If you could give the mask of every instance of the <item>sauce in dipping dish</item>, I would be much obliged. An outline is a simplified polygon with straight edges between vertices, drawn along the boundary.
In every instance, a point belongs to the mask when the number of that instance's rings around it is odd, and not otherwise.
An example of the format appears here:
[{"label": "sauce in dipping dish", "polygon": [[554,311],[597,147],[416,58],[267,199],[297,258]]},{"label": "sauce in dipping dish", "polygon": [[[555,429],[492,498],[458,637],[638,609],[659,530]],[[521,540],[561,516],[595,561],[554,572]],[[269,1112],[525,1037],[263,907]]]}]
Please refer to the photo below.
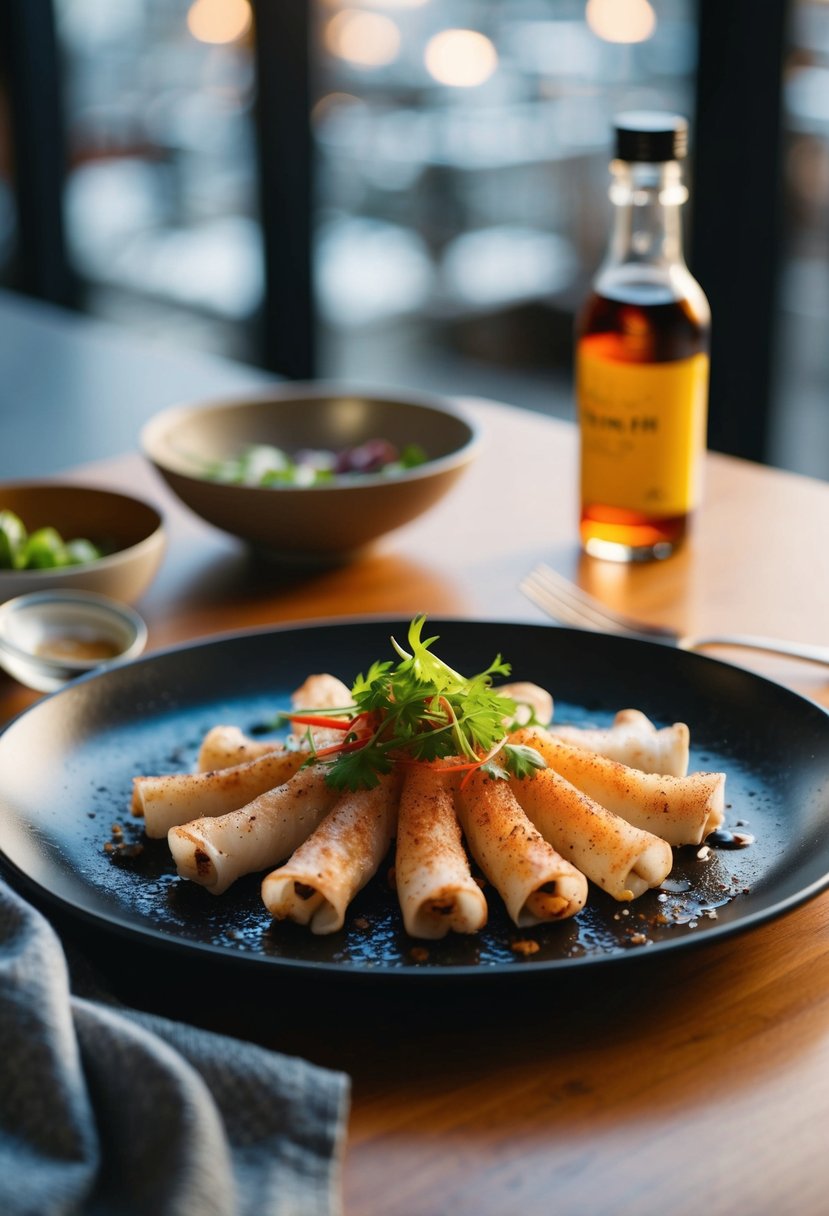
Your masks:
[{"label": "sauce in dipping dish", "polygon": [[50,636],[40,641],[35,648],[35,653],[42,657],[59,660],[84,661],[103,661],[114,658],[121,652],[121,648],[109,639],[102,637],[80,637],[66,634]]}]

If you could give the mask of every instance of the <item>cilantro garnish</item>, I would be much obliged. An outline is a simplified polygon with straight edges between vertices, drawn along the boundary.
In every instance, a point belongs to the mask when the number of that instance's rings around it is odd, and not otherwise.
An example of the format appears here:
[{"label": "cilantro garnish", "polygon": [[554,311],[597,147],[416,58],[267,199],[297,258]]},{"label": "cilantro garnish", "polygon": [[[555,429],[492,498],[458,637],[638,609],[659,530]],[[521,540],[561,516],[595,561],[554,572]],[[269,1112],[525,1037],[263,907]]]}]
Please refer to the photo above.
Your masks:
[{"label": "cilantro garnish", "polygon": [[[422,638],[426,616],[413,618],[407,633],[408,651],[393,638],[389,640],[399,659],[374,662],[364,674],[359,674],[351,689],[353,704],[328,713],[346,716],[340,742],[311,752],[308,763],[323,762],[329,766],[326,781],[335,788],[354,790],[376,786],[381,775],[390,772],[396,764],[417,763],[469,773],[481,768],[496,777],[525,776],[546,763],[535,749],[507,743],[508,721],[516,715],[516,703],[493,688],[493,678],[509,676],[511,668],[498,654],[486,670],[468,678],[453,669],[431,650],[438,637]],[[312,721],[318,710],[296,710],[284,715],[297,723]]]}]

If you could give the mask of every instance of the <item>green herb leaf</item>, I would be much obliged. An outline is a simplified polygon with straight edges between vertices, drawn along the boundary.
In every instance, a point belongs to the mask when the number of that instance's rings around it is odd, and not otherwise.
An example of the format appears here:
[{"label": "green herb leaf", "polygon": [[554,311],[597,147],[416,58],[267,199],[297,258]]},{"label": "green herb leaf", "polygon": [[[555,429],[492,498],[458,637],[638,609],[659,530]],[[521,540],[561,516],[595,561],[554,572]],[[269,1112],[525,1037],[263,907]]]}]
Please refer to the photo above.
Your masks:
[{"label": "green herb leaf", "polygon": [[535,770],[546,768],[547,764],[542,755],[535,749],[530,746],[507,743],[498,755],[503,757],[504,763],[510,774],[522,779],[532,774]]},{"label": "green herb leaf", "polygon": [[497,763],[494,757],[481,766],[481,771],[494,778],[503,780],[507,780],[510,775],[508,769]]},{"label": "green herb leaf", "polygon": [[334,788],[353,790],[374,788],[379,782],[380,775],[392,772],[393,760],[378,744],[368,744],[363,748],[349,752],[342,752],[333,759],[326,775],[326,783]]},{"label": "green herb leaf", "polygon": [[[516,711],[516,703],[493,688],[493,677],[510,675],[511,667],[498,655],[486,669],[468,678],[451,667],[431,649],[439,638],[423,636],[426,616],[417,616],[411,621],[407,635],[408,650],[394,638],[389,639],[399,661],[375,661],[352,685],[353,706],[327,711],[339,715],[346,713],[361,726],[343,739],[342,746],[324,749],[324,756],[313,755],[311,762],[328,764],[327,781],[336,788],[353,789],[375,786],[380,774],[389,772],[398,758],[431,763],[459,756],[475,765],[491,752],[488,771],[504,779],[511,773],[522,775],[545,763],[532,748],[500,747],[507,733],[504,724]],[[283,715],[286,720],[303,712],[294,708]]]}]

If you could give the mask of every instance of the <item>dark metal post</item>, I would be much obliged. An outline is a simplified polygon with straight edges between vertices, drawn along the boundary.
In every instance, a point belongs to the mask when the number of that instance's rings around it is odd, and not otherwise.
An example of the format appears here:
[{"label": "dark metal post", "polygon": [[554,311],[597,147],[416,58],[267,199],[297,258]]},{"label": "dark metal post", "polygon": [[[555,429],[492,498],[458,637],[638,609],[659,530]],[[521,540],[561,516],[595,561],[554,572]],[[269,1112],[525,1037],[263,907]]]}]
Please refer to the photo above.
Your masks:
[{"label": "dark metal post", "polygon": [[691,268],[709,297],[712,311],[712,352],[709,445],[716,450],[761,461],[767,458],[772,392],[781,242],[782,180],[782,71],[790,0],[698,0],[699,38],[692,199]]},{"label": "dark metal post", "polygon": [[257,125],[261,219],[263,232],[266,282],[262,340],[263,365],[293,379],[313,377],[315,365],[315,318],[312,273],[313,154],[311,124],[311,0],[254,0],[257,83]]},{"label": "dark metal post", "polygon": [[60,63],[52,0],[6,0],[0,7],[0,42],[3,72],[8,83],[18,230],[18,242],[11,286],[28,294],[65,306],[75,302],[74,284],[66,252],[62,209],[66,162]]}]

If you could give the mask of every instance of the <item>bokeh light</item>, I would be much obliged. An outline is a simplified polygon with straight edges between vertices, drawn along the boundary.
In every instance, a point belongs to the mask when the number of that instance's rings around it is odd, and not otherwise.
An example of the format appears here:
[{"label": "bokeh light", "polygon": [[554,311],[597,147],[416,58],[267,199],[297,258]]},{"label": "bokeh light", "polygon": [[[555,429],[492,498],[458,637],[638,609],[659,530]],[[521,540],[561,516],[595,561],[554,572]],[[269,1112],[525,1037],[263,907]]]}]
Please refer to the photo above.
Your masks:
[{"label": "bokeh light", "polygon": [[400,50],[401,38],[399,27],[391,18],[383,14],[352,9],[344,9],[331,18],[325,28],[325,44],[332,54],[358,66],[371,68],[389,65],[395,60]]},{"label": "bokeh light", "polygon": [[453,87],[474,87],[482,84],[492,76],[498,65],[497,51],[491,40],[479,32],[467,29],[447,29],[433,36],[425,47],[424,60],[428,71],[439,83]]},{"label": "bokeh light", "polygon": [[249,0],[194,0],[187,14],[187,24],[191,33],[198,41],[214,44],[224,44],[236,41],[246,35],[252,24],[252,13]]},{"label": "bokeh light", "polygon": [[586,8],[586,19],[589,27],[597,36],[608,42],[631,44],[645,41],[652,36],[656,27],[656,13],[648,0],[588,0]]}]

